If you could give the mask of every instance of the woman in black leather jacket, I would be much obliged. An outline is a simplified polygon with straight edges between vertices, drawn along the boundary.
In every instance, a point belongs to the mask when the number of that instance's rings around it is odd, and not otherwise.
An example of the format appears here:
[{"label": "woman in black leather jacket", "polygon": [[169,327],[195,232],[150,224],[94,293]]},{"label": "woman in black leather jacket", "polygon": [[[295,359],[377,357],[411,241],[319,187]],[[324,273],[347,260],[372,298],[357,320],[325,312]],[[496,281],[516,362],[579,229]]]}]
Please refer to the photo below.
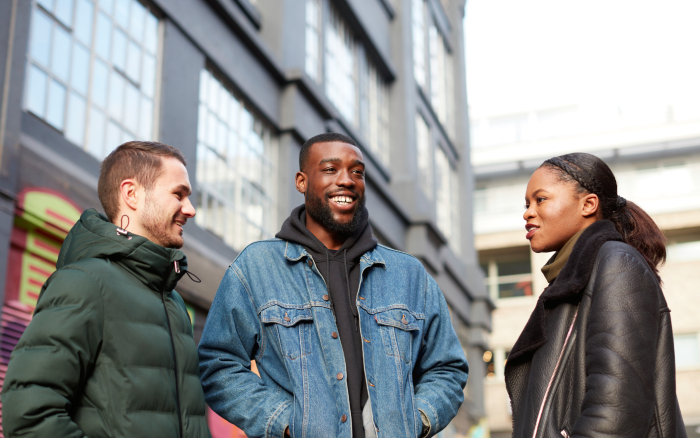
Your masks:
[{"label": "woman in black leather jacket", "polygon": [[674,351],[670,315],[660,285],[657,266],[665,260],[665,238],[651,218],[638,206],[618,196],[615,177],[603,161],[590,154],[576,153],[553,158],[544,162],[531,178],[526,190],[526,235],[534,252],[557,252],[542,270],[550,284],[540,297],[528,322],[509,355],[505,372],[506,384],[512,403],[513,437],[686,437],[676,397]]}]

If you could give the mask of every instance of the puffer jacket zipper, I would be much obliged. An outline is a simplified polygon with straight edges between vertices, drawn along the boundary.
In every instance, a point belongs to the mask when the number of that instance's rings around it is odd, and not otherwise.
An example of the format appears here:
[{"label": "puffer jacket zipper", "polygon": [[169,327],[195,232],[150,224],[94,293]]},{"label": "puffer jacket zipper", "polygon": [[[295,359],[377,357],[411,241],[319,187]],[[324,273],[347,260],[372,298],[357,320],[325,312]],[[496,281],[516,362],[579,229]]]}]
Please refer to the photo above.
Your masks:
[{"label": "puffer jacket zipper", "polygon": [[[176,391],[176,403],[178,416],[179,434],[179,438],[183,438],[183,425],[181,408],[180,403],[179,384],[178,367],[177,356],[175,351],[175,347],[172,329],[164,295],[166,285],[165,281],[160,293],[163,306],[165,313],[171,345],[174,364],[175,387]],[[178,261],[173,261],[173,268],[178,274],[180,271]]]},{"label": "puffer jacket zipper", "polygon": [[561,363],[563,357],[566,350],[567,345],[570,339],[575,324],[577,319],[578,312],[578,308],[577,308],[567,334],[556,364],[549,381],[539,410],[534,429],[533,433],[532,438],[536,438],[538,431],[543,412],[547,401],[552,384],[559,370]]}]

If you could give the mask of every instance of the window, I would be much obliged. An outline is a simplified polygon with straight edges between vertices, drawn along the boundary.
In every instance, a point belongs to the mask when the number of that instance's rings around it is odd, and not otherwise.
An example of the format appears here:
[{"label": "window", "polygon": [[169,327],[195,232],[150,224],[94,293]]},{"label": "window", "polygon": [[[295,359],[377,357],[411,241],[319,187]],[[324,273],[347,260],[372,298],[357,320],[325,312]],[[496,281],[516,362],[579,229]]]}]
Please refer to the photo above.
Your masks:
[{"label": "window", "polygon": [[429,129],[427,124],[421,115],[416,114],[416,132],[417,154],[417,161],[419,185],[425,196],[432,200],[433,196],[433,155]]},{"label": "window", "polygon": [[379,73],[372,65],[369,58],[365,57],[365,61],[362,66],[360,78],[361,87],[360,106],[360,124],[364,138],[368,141],[370,148],[379,158],[385,164],[389,164],[389,140],[388,136],[389,128],[388,89]]},{"label": "window", "polygon": [[426,87],[426,60],[425,51],[426,27],[425,10],[426,6],[424,0],[412,0],[412,23],[413,45],[414,71],[414,76],[419,86]]},{"label": "window", "polygon": [[495,299],[529,296],[533,296],[532,285],[532,273],[529,255],[525,255],[521,257],[505,257],[502,259],[494,259],[482,260],[481,266],[487,276],[485,282],[489,290],[491,297]]},{"label": "window", "polygon": [[[323,14],[321,0],[306,0],[306,48],[305,71],[313,79],[320,83],[323,78],[324,91],[327,97],[347,123],[358,130],[368,144],[371,151],[385,164],[389,164],[389,130],[388,87],[382,75],[346,22],[331,3],[323,3],[329,5],[328,14]],[[324,73],[321,79],[320,71]]]},{"label": "window", "polygon": [[504,370],[510,350],[506,350],[502,348],[497,348],[485,351],[482,358],[486,365],[486,376],[487,380],[502,379],[504,378]]},{"label": "window", "polygon": [[24,104],[25,108],[63,133],[67,139],[102,160],[118,144],[133,139],[151,140],[154,136],[154,129],[157,75],[160,39],[159,21],[147,7],[135,0],[35,0],[33,5]]},{"label": "window", "polygon": [[320,78],[320,52],[321,30],[321,9],[320,0],[307,0],[305,12],[306,18],[305,50],[306,54],[305,61],[305,71],[313,80],[318,81]]},{"label": "window", "polygon": [[435,154],[436,186],[436,195],[437,225],[448,240],[449,244],[455,253],[460,254],[459,215],[459,207],[458,176],[456,169],[452,166],[448,157],[442,148],[438,147]]},{"label": "window", "polygon": [[196,223],[223,238],[226,243],[240,251],[251,242],[272,237],[275,224],[275,197],[273,191],[275,180],[274,158],[277,148],[277,141],[266,124],[253,114],[239,98],[208,70],[202,70],[200,77],[200,96],[196,178],[199,191]]},{"label": "window", "polygon": [[412,23],[413,41],[414,75],[416,81],[430,99],[430,103],[438,118],[450,136],[454,138],[454,98],[453,65],[452,56],[445,41],[443,36],[428,15],[425,0],[412,0]]},{"label": "window", "polygon": [[356,44],[355,39],[351,31],[337,11],[333,10],[326,25],[326,40],[325,67],[326,71],[325,82],[325,92],[330,100],[348,122],[354,126],[358,123],[356,115],[357,69]]},{"label": "window", "polygon": [[697,333],[691,334],[682,334],[674,335],[674,346],[676,366],[678,368],[692,367],[700,365],[700,341]]}]

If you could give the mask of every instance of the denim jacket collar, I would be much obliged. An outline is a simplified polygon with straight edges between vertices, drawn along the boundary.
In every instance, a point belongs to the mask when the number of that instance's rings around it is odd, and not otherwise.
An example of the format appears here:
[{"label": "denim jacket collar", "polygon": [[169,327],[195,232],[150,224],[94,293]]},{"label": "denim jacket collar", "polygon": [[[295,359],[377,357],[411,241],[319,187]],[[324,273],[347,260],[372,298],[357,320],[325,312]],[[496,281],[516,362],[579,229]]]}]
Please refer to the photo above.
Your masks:
[{"label": "denim jacket collar", "polygon": [[[310,255],[302,245],[287,241],[284,256],[290,261],[298,261],[306,257],[310,257]],[[375,247],[374,249],[363,254],[361,258],[361,264],[366,266],[381,265],[386,269],[386,263]]]}]

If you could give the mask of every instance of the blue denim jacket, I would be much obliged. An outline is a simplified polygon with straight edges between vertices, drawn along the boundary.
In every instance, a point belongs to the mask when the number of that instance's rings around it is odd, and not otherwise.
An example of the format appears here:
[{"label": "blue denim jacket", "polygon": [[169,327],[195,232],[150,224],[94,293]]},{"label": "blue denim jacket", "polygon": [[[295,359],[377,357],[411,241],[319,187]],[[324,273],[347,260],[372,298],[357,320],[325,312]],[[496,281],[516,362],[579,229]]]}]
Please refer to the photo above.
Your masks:
[{"label": "blue denim jacket", "polygon": [[[292,437],[352,437],[348,392],[345,380],[345,362],[340,340],[331,335],[338,330],[330,303],[322,298],[328,291],[313,259],[302,246],[282,240],[269,240],[249,245],[228,268],[211,307],[199,347],[201,379],[207,403],[215,412],[242,429],[250,437],[282,437],[287,425]],[[463,391],[467,379],[468,365],[451,323],[448,308],[439,287],[417,259],[404,253],[379,245],[361,257],[360,287],[356,302],[359,311],[365,370],[375,429],[379,438],[419,437],[423,428],[419,408],[430,420],[430,437],[443,429],[456,414],[464,398]],[[256,361],[260,377],[251,372],[251,359]]]}]

